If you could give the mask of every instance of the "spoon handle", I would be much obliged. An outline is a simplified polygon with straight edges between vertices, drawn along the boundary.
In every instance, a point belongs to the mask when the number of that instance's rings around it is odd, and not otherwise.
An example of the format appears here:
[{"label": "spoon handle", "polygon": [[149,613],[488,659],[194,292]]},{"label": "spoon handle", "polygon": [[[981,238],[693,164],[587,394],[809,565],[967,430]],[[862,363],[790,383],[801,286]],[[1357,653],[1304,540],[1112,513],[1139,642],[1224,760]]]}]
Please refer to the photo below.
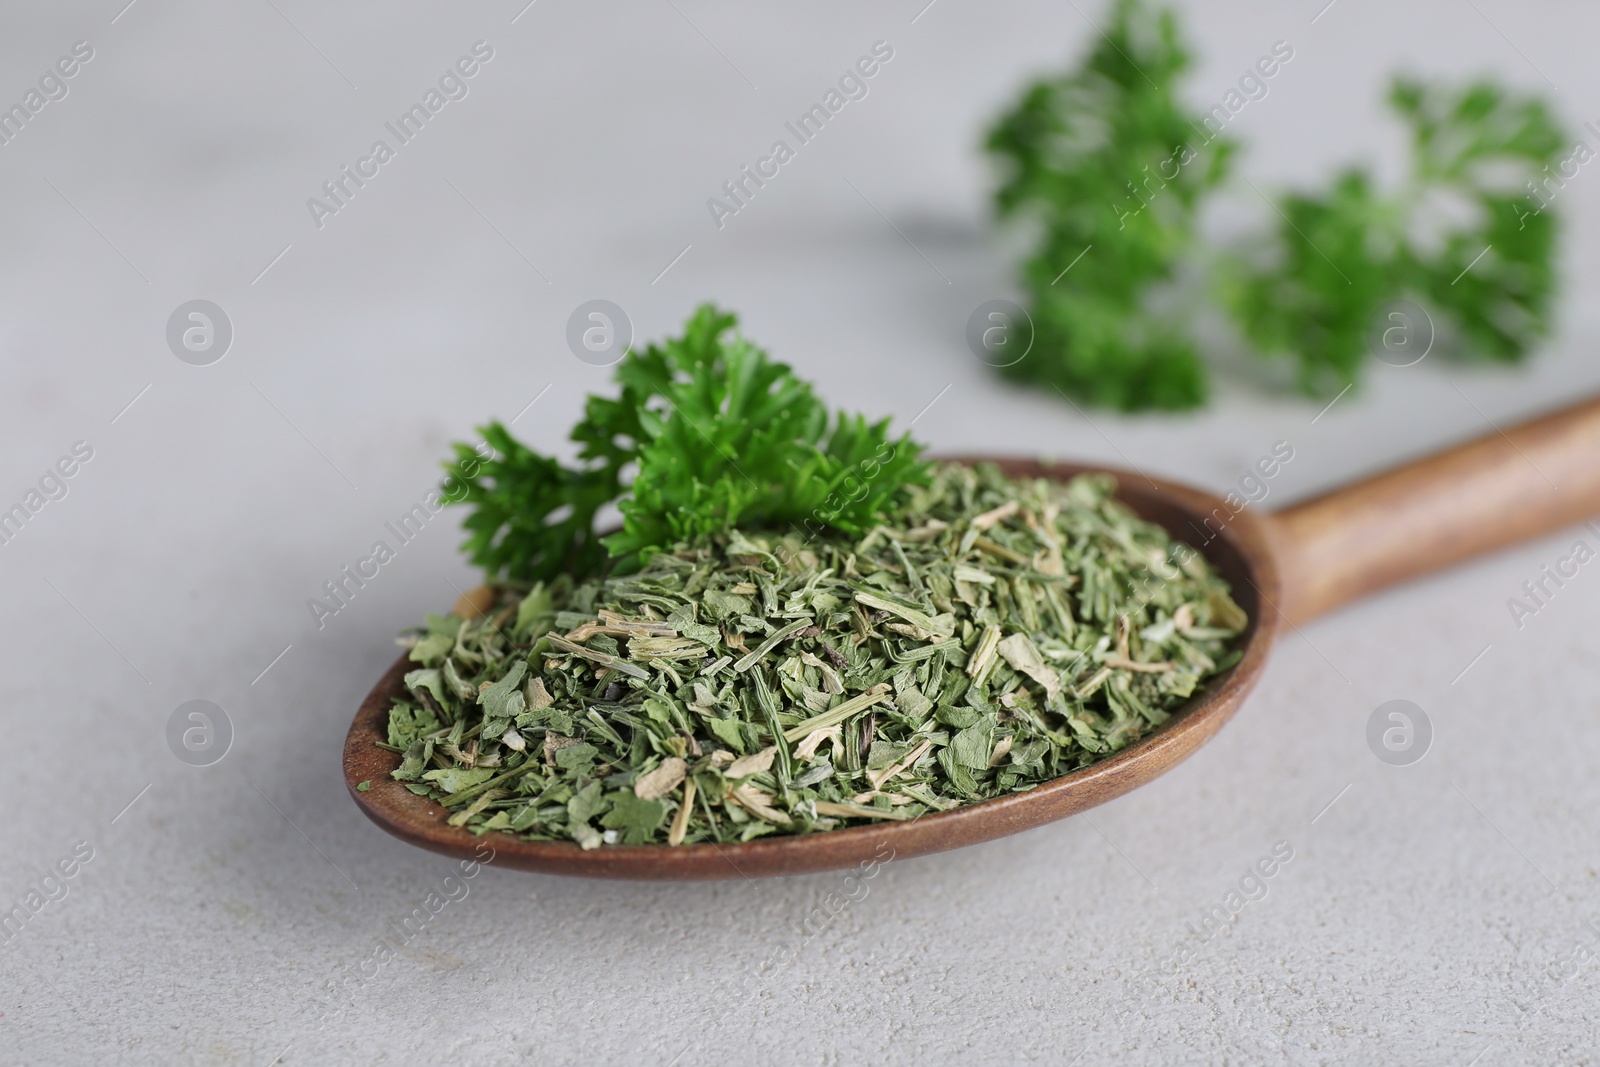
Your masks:
[{"label": "spoon handle", "polygon": [[[1495,549],[1561,529],[1600,512],[1600,399],[1591,399],[1368,478],[1272,515],[1268,524],[1283,583],[1281,610],[1292,623],[1307,620],[1365,595]],[[1581,535],[1595,551],[1599,530]]]}]

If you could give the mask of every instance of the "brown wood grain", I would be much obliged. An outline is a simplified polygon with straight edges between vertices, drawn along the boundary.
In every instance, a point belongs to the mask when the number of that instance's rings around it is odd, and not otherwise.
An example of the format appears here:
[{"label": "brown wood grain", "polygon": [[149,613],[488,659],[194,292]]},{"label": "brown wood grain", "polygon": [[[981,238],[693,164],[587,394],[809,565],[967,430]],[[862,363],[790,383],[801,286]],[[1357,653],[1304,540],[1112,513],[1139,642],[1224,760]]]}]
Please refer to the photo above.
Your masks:
[{"label": "brown wood grain", "polygon": [[1449,566],[1480,554],[1568,526],[1600,512],[1600,400],[1591,400],[1500,431],[1494,429],[1469,442],[1385,472],[1274,514],[1268,525],[1284,586],[1282,609],[1290,620],[1299,623],[1396,583]]}]

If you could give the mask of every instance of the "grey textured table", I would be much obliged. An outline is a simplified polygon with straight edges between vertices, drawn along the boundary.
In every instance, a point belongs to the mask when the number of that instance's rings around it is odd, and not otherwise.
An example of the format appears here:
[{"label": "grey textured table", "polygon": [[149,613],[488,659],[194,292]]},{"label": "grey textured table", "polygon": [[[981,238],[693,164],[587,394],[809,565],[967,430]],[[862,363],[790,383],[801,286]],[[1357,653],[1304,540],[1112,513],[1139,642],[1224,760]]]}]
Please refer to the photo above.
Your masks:
[{"label": "grey textured table", "polygon": [[[392,635],[475,580],[456,552],[456,515],[437,517],[320,629],[305,604],[427,492],[447,443],[493,415],[550,449],[606,372],[575,361],[561,339],[572,308],[596,296],[621,303],[644,339],[663,335],[705,297],[741,311],[746,330],[843,404],[909,421],[933,447],[1091,457],[1225,489],[1279,439],[1295,448],[1267,508],[1597,389],[1598,179],[1586,171],[1564,193],[1568,290],[1557,335],[1526,370],[1382,367],[1325,413],[1236,370],[1206,413],[1180,418],[1084,417],[1049,397],[1004,386],[965,352],[960,328],[977,302],[1014,293],[1007,242],[989,229],[979,129],[1021,81],[1090,43],[1098,4],[910,2],[764,7],[691,0],[599,5],[493,0],[465,4],[98,2],[12,5],[0,18],[0,103],[17,99],[80,40],[94,53],[0,153],[0,505],[17,503],[78,442],[93,455],[0,551],[6,787],[0,907],[55,896],[0,943],[0,1061],[7,1064],[676,1062],[1595,1063],[1599,933],[1596,633],[1600,579],[1587,568],[1519,630],[1505,602],[1587,531],[1573,530],[1388,594],[1286,636],[1258,694],[1212,745],[1154,785],[1088,815],[976,849],[891,864],[847,891],[840,875],[702,885],[598,884],[455,866],[383,835],[343,795],[339,749],[353,707],[394,654]],[[1263,188],[1316,180],[1338,160],[1371,159],[1392,179],[1404,146],[1380,104],[1389,71],[1460,77],[1484,70],[1558,98],[1570,127],[1600,116],[1599,16],[1580,3],[1234,3],[1192,5],[1193,101],[1210,103],[1279,39],[1296,55],[1233,125],[1251,143],[1240,170]],[[879,40],[894,50],[868,88],[719,229],[704,204]],[[197,297],[222,306],[236,333],[225,359],[202,368],[175,359],[164,334],[174,308]],[[1373,708],[1403,697],[1427,710],[1436,736],[1421,763],[1386,767],[1364,739]],[[222,706],[235,734],[225,759],[202,768],[174,759],[165,730],[175,707],[196,698]],[[373,142],[480,40],[491,54],[393,158],[367,163]],[[1214,937],[1204,919],[1274,847],[1289,858]],[[1209,224],[1223,229],[1262,208],[1243,184]],[[337,212],[307,207],[336,178],[348,182]]]}]

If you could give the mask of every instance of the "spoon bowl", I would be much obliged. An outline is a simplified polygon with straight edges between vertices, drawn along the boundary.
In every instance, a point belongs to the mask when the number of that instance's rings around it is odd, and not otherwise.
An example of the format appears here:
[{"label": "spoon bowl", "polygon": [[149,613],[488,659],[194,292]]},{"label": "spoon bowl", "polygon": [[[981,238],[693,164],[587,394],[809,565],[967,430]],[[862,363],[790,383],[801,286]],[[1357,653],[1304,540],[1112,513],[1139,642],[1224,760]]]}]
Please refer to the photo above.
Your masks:
[{"label": "spoon bowl", "polygon": [[[1232,587],[1234,598],[1251,618],[1239,640],[1242,660],[1211,680],[1161,727],[1105,759],[1029,790],[908,820],[800,835],[765,837],[739,844],[641,845],[606,846],[586,851],[569,841],[530,841],[502,833],[481,836],[446,823],[447,813],[429,798],[412,793],[389,775],[400,764],[399,755],[374,744],[384,739],[391,700],[404,695],[403,675],[415,666],[402,655],[366,697],[348,733],[344,754],[345,776],[358,805],[378,826],[413,844],[459,858],[482,858],[485,841],[493,848],[495,866],[562,874],[631,879],[700,880],[809,873],[937,852],[1017,833],[1099,805],[1150,781],[1190,755],[1228,720],[1260,677],[1273,639],[1278,580],[1274,557],[1258,518],[1247,510],[1234,515],[1221,499],[1188,487],[1113,469],[995,457],[956,457],[955,463],[995,462],[1009,477],[1065,480],[1090,470],[1110,473],[1118,479],[1118,499],[1143,518],[1163,527],[1176,539],[1194,545],[1212,534],[1218,515],[1233,515],[1201,552]],[[366,792],[354,788],[363,781],[372,783]]]}]

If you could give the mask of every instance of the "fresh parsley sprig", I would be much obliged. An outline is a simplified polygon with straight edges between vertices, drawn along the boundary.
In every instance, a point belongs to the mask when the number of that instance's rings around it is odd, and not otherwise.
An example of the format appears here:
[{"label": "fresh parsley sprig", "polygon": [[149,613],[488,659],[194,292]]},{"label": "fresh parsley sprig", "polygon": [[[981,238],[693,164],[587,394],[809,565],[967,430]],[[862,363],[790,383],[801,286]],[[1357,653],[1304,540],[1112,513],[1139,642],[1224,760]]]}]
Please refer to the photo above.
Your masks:
[{"label": "fresh parsley sprig", "polygon": [[[472,465],[478,454],[469,444],[455,444],[456,461],[446,466],[465,487],[455,494],[473,509],[464,524],[469,536],[462,548],[489,576],[524,581],[634,569],[664,548],[743,526],[866,533],[908,485],[926,482],[928,465],[919,459],[922,448],[907,436],[890,439],[887,419],[875,422],[829,409],[793,371],[735,332],[737,317],[708,304],[698,308],[681,335],[623,357],[614,373],[621,390],[615,398],[591,396],[570,438],[579,445],[579,463],[571,468],[525,447],[498,421],[481,428],[494,457]],[[611,503],[622,513],[622,529],[603,538],[596,530],[596,516]]]},{"label": "fresh parsley sprig", "polygon": [[1205,141],[1176,94],[1177,79],[1190,60],[1174,13],[1149,9],[1141,0],[1117,0],[1102,36],[1078,69],[1030,84],[1015,109],[1001,118],[988,137],[987,148],[1003,162],[1005,176],[995,196],[999,214],[1032,218],[1043,229],[1036,251],[1022,267],[1036,336],[1031,354],[1003,370],[1008,376],[1055,386],[1094,405],[1125,409],[1194,407],[1206,399],[1206,376],[1186,322],[1178,314],[1158,312],[1152,302],[1197,239],[1197,208],[1203,196],[1225,179],[1234,145],[1222,136]]},{"label": "fresh parsley sprig", "polygon": [[1445,333],[1442,348],[1463,356],[1517,362],[1549,331],[1555,282],[1556,215],[1524,192],[1556,162],[1565,138],[1548,104],[1481,79],[1461,89],[1396,78],[1388,99],[1411,133],[1411,174],[1400,190],[1385,193],[1365,168],[1346,168],[1324,190],[1292,192],[1263,212],[1272,227],[1237,250],[1212,251],[1197,236],[1203,202],[1223,185],[1236,145],[1183,106],[1176,85],[1189,60],[1175,14],[1139,0],[1114,0],[1106,29],[1077,68],[1033,83],[991,130],[986,145],[1006,169],[995,198],[999,215],[1032,217],[1040,227],[1039,243],[1021,268],[1036,333],[1031,353],[1001,373],[1054,388],[1091,404],[1128,410],[1196,408],[1206,398],[1208,375],[1196,340],[1197,300],[1183,279],[1211,278],[1214,294],[1259,355],[1294,359],[1300,388],[1313,396],[1335,393],[1358,380],[1385,304],[1405,298],[1423,304]]},{"label": "fresh parsley sprig", "polygon": [[1556,119],[1542,99],[1514,94],[1485,79],[1457,89],[1397,77],[1388,96],[1390,104],[1410,128],[1411,155],[1409,179],[1398,190],[1385,195],[1365,169],[1349,168],[1323,193],[1291,193],[1282,200],[1283,223],[1260,247],[1236,257],[1224,272],[1224,298],[1246,336],[1262,353],[1296,358],[1300,388],[1311,395],[1332,395],[1357,380],[1383,305],[1403,297],[1421,302],[1452,333],[1454,354],[1517,363],[1549,329],[1554,291],[1555,214],[1530,212],[1522,186],[1554,162],[1565,141]]}]

